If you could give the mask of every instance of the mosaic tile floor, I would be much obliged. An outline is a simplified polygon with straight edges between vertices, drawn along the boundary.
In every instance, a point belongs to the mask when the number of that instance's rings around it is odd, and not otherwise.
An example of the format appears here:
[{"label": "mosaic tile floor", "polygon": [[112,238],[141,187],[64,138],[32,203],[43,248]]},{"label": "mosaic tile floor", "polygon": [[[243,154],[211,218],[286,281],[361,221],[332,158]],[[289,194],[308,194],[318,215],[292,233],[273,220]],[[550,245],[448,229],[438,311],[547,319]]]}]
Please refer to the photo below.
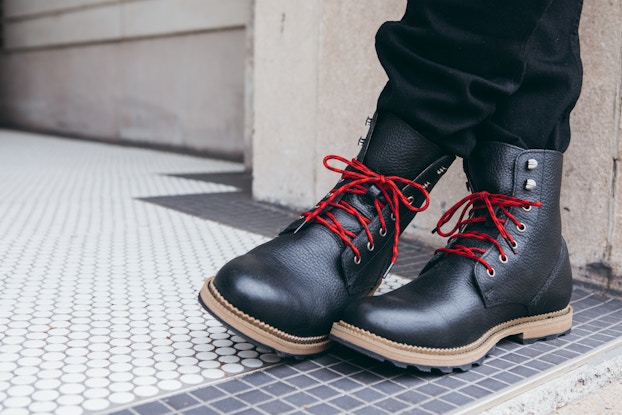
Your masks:
[{"label": "mosaic tile floor", "polygon": [[[549,342],[526,346],[506,341],[500,344],[485,365],[465,373],[442,375],[399,370],[339,347],[319,357],[301,361],[281,359],[267,351],[256,348],[224,328],[200,308],[195,297],[204,277],[212,274],[229,259],[264,241],[286,222],[291,212],[253,202],[238,189],[248,186],[238,164],[159,152],[0,130],[0,414],[114,414],[118,415],[336,413],[376,414],[389,413],[440,414],[450,413],[561,365],[622,336],[622,302],[577,288],[574,293],[575,327],[571,335]],[[402,258],[383,286],[383,291],[399,286],[426,260],[428,249],[405,240]],[[229,204],[263,218],[261,227],[242,221],[231,223],[214,206]]]}]

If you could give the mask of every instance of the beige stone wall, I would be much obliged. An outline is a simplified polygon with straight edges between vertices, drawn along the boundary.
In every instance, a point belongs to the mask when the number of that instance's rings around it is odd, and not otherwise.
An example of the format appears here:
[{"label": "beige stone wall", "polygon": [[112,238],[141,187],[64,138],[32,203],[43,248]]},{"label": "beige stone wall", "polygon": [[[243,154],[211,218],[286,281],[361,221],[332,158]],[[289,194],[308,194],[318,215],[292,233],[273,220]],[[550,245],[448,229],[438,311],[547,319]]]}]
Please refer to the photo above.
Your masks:
[{"label": "beige stone wall", "polygon": [[186,148],[241,159],[244,151],[244,119],[247,43],[245,27],[250,17],[252,0],[4,0],[3,32],[4,50],[0,60],[2,75],[0,79],[0,122],[6,125],[107,140],[133,141]]},{"label": "beige stone wall", "polygon": [[5,48],[11,50],[95,42],[124,40],[140,37],[149,37],[209,30],[218,30],[244,27],[249,18],[251,0],[59,0],[4,0],[4,38]]},{"label": "beige stone wall", "polygon": [[603,2],[596,0],[585,0],[580,30],[584,75],[584,84],[581,96],[572,118],[573,140],[566,156],[563,196],[564,223],[572,259],[577,271],[577,277],[604,287],[622,290],[622,192],[620,129],[622,63],[622,0]]},{"label": "beige stone wall", "polygon": [[[325,171],[321,163],[324,154],[335,153],[352,158],[358,150],[356,139],[365,132],[362,121],[374,111],[376,97],[387,79],[376,59],[373,45],[375,31],[384,20],[400,19],[406,0],[377,1],[369,0],[308,0],[303,3],[284,0],[256,0],[254,71],[254,193],[257,198],[301,208],[309,208],[334,185],[336,178]],[[568,240],[577,279],[603,287],[622,290],[622,184],[620,168],[620,95],[622,35],[622,0],[601,1],[586,0],[580,30],[585,71],[584,90],[572,118],[573,141],[566,155],[562,204],[565,236]],[[406,232],[435,246],[444,244],[443,240],[430,234],[442,212],[466,194],[461,164],[458,160],[443,180],[434,190],[431,208],[420,216]]]},{"label": "beige stone wall", "polygon": [[337,180],[321,167],[324,154],[335,153],[353,157],[358,150],[356,145],[358,137],[365,133],[364,121],[374,108],[376,97],[384,83],[384,73],[374,57],[374,37],[377,27],[388,17],[398,18],[403,0],[377,2],[372,0],[338,1],[311,0],[303,2],[294,2],[286,0],[257,0],[255,9],[254,100],[255,115],[253,145],[254,193],[259,198],[302,208],[313,205]]}]

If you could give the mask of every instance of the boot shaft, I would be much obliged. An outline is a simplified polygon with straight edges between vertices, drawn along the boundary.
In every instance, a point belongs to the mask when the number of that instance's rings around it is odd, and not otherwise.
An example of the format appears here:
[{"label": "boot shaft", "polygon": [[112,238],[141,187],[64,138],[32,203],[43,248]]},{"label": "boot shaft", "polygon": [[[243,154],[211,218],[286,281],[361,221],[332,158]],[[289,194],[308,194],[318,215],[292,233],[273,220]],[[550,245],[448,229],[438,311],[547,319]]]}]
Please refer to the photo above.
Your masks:
[{"label": "boot shaft", "polygon": [[474,272],[477,283],[487,306],[517,302],[537,310],[540,306],[537,299],[545,297],[555,311],[567,304],[571,291],[572,279],[566,246],[561,234],[560,193],[562,174],[563,154],[557,151],[537,149],[523,149],[506,144],[490,142],[479,145],[463,165],[473,192],[486,192],[505,195],[542,205],[537,206],[509,207],[507,211],[516,221],[512,220],[499,207],[495,211],[498,217],[504,221],[503,225],[514,242],[514,246],[501,236],[488,218],[484,223],[469,224],[468,229],[488,234],[495,238],[506,253],[506,257],[495,248],[485,242],[477,241],[486,251],[481,257],[495,270],[492,274],[481,262],[475,265]]},{"label": "boot shaft", "polygon": [[561,217],[559,204],[563,164],[563,154],[554,150],[532,149],[524,149],[503,143],[489,142],[476,147],[469,158],[464,160],[464,169],[468,179],[468,184],[472,192],[486,191],[490,193],[507,195],[526,200],[543,202],[539,210],[547,216],[548,227],[554,234],[561,235]]},{"label": "boot shaft", "polygon": [[374,117],[369,119],[370,126],[367,136],[362,142],[362,147],[356,159],[378,173],[389,176],[398,176],[409,179],[414,179],[438,159],[445,157],[449,160],[448,168],[455,157],[446,155],[446,151],[424,137],[394,114],[390,113],[374,114]]}]

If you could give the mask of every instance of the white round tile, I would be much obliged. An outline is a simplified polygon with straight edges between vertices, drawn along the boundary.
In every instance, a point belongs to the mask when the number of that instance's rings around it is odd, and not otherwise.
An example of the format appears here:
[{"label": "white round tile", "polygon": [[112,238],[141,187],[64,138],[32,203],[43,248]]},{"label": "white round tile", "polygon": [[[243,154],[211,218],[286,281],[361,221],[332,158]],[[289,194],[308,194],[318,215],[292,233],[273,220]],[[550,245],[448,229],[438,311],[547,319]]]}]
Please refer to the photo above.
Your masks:
[{"label": "white round tile", "polygon": [[140,386],[134,389],[134,393],[140,397],[150,397],[156,395],[159,391],[158,387],[152,386]]},{"label": "white round tile", "polygon": [[225,373],[221,370],[211,368],[213,369],[208,369],[204,370],[201,372],[202,376],[208,379],[219,379],[224,377]]},{"label": "white round tile", "polygon": [[82,403],[83,408],[89,411],[101,411],[109,407],[110,405],[109,401],[105,399],[87,399]]},{"label": "white round tile", "polygon": [[7,395],[13,397],[27,397],[31,396],[34,392],[35,391],[34,387],[27,385],[20,385],[16,386],[13,386],[7,389],[6,392]]},{"label": "white round tile", "polygon": [[86,387],[88,388],[84,391],[83,396],[87,399],[91,400],[96,399],[101,399],[105,398],[110,394],[110,390],[106,388],[102,387],[94,388],[90,388]]},{"label": "white round tile", "polygon": [[183,384],[177,380],[171,379],[166,379],[168,380],[163,380],[158,383],[158,387],[163,390],[168,391],[173,391],[179,389],[183,386]]},{"label": "white round tile", "polygon": [[109,400],[114,404],[120,404],[118,405],[127,404],[135,400],[136,398],[134,394],[127,392],[116,392],[118,393],[113,393],[109,396]]},{"label": "white round tile", "polygon": [[61,406],[55,410],[55,415],[81,415],[85,412],[84,411],[80,406],[71,405],[69,406]]},{"label": "white round tile", "polygon": [[31,404],[31,400],[29,397],[23,396],[12,396],[2,401],[2,405],[7,408],[24,408]]},{"label": "white round tile", "polygon": [[82,395],[78,394],[73,395],[71,394],[62,394],[57,400],[58,404],[62,406],[78,406],[84,401],[84,397]]},{"label": "white round tile", "polygon": [[31,411],[36,414],[41,413],[51,414],[57,407],[58,406],[55,402],[49,401],[45,401],[47,402],[34,402],[27,408]]},{"label": "white round tile", "polygon": [[258,368],[262,366],[265,363],[258,359],[244,359],[240,362],[246,367],[253,368]]}]

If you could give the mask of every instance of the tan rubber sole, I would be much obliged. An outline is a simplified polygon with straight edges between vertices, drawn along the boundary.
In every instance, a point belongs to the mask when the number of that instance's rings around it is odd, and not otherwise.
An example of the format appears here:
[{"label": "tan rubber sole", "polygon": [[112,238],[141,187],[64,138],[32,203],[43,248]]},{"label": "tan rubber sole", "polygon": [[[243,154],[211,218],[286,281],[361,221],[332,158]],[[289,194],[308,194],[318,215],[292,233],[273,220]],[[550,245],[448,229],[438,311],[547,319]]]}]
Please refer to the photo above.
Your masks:
[{"label": "tan rubber sole", "polygon": [[234,306],[223,297],[212,284],[213,277],[206,280],[201,289],[199,295],[202,302],[209,311],[226,324],[238,332],[256,342],[274,350],[281,355],[306,356],[318,354],[328,349],[332,342],[328,339],[328,334],[324,336],[302,337],[289,334],[255,318],[245,313]]},{"label": "tan rubber sole", "polygon": [[523,342],[527,342],[554,337],[568,332],[572,326],[572,307],[568,306],[561,311],[535,316],[516,319],[494,327],[473,343],[457,348],[429,348],[395,342],[341,321],[334,324],[330,333],[332,337],[362,352],[383,360],[387,360],[401,367],[413,366],[419,368],[465,368],[474,363],[481,362],[489,351],[502,339],[511,336],[518,336]]}]

